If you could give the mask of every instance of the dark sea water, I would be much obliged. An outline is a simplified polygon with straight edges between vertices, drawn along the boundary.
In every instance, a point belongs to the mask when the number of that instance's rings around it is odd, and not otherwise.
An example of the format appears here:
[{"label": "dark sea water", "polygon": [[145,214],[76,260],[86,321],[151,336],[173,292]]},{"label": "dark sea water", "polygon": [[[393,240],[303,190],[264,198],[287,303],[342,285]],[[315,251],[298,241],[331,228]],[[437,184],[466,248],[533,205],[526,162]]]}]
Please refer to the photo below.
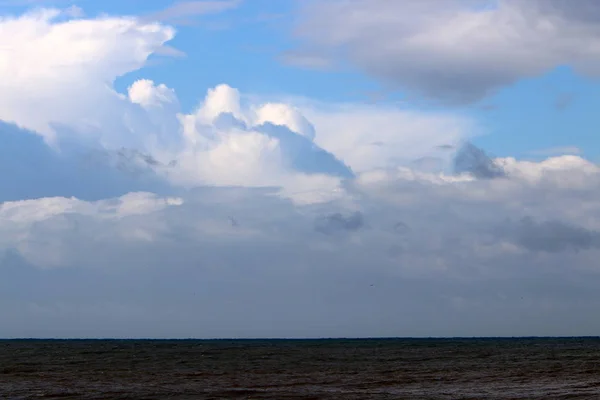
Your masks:
[{"label": "dark sea water", "polygon": [[116,340],[96,341],[80,340],[58,341],[0,341],[0,399],[359,399],[600,399],[600,338],[566,338],[562,339],[459,339],[322,340],[290,341],[283,340],[229,341],[127,341]]}]

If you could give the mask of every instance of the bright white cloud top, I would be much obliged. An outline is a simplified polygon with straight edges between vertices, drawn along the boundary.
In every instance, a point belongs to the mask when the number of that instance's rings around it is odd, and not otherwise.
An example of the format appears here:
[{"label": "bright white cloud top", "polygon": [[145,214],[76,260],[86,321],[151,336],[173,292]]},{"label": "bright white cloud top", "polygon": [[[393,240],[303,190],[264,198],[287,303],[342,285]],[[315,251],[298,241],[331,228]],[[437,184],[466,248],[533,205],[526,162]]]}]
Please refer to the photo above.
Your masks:
[{"label": "bright white cloud top", "polygon": [[[125,93],[116,92],[114,80],[141,67],[176,35],[172,27],[129,17],[76,18],[58,10],[41,10],[0,20],[0,113],[3,156],[6,183],[0,206],[0,331],[0,336],[150,336],[199,337],[594,334],[600,327],[600,322],[589,317],[600,304],[594,285],[599,282],[597,260],[600,253],[600,167],[578,156],[556,156],[541,162],[489,158],[477,148],[461,145],[480,132],[476,122],[452,112],[423,112],[388,106],[325,103],[308,99],[265,99],[243,93],[225,84],[208,89],[203,101],[191,112],[182,111],[174,89],[147,79],[136,80]],[[418,18],[405,27],[408,37],[426,44],[415,54],[399,49],[418,61],[411,71],[397,70],[401,81],[410,77],[420,84],[436,74],[420,62],[440,47],[431,28]],[[542,64],[530,65],[511,56],[514,65],[472,88],[473,98],[522,74],[536,73],[557,60],[534,56]],[[470,25],[499,20],[517,23],[511,13],[517,3],[507,2],[504,8],[480,15],[460,14]],[[320,37],[334,43],[352,40],[325,34]],[[369,60],[377,60],[386,43],[372,50]],[[555,37],[540,25],[540,40]],[[92,158],[90,170],[80,164],[83,156]],[[437,28],[450,31],[455,21],[449,20]],[[326,13],[347,3],[332,1]],[[419,10],[437,2],[419,2]],[[479,47],[496,39],[483,37]],[[137,179],[122,180],[133,171]],[[332,27],[346,22],[333,18]]]}]

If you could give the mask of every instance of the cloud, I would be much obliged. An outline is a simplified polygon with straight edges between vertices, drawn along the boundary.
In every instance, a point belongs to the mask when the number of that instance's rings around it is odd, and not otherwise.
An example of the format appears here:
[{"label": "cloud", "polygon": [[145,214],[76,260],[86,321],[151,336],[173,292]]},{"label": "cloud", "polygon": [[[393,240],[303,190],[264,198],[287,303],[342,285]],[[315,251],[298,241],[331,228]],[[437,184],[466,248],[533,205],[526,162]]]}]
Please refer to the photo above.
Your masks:
[{"label": "cloud", "polygon": [[582,150],[575,146],[561,146],[555,147],[535,150],[530,152],[530,154],[540,156],[546,156],[567,155],[565,154],[572,155],[578,155],[582,154]]},{"label": "cloud", "polygon": [[416,159],[428,156],[439,158],[439,170],[448,169],[454,153],[437,149],[436,145],[461,142],[477,134],[476,124],[464,116],[441,113],[431,113],[403,110],[393,107],[380,107],[351,104],[324,104],[308,99],[267,99],[242,94],[235,88],[223,84],[208,90],[207,95],[195,111],[189,114],[178,114],[182,133],[181,144],[168,151],[158,148],[145,150],[165,163],[169,160],[177,160],[177,167],[168,171],[168,181],[188,187],[200,184],[256,186],[282,186],[289,192],[298,192],[299,188],[310,191],[328,185],[341,188],[342,182],[364,171],[410,164]]},{"label": "cloud", "polygon": [[429,98],[449,103],[460,104],[475,102],[521,79],[540,75],[562,65],[569,65],[582,74],[595,76],[599,75],[600,55],[598,44],[600,5],[592,0],[586,0],[573,7],[571,2],[559,0],[502,0],[495,2],[484,0],[410,0],[398,2],[383,0],[334,0],[325,2],[315,1],[303,2],[295,33],[304,45],[296,51],[316,59],[324,58],[342,63],[348,62],[395,88],[411,91]]},{"label": "cloud", "polygon": [[[0,6],[48,6],[50,2],[53,4],[66,3],[71,1],[63,0],[0,0]],[[76,5],[72,7],[77,7]]]},{"label": "cloud", "polygon": [[454,171],[458,173],[467,173],[471,174],[477,178],[490,179],[504,176],[504,172],[501,166],[497,165],[496,161],[489,157],[484,151],[470,143],[465,143],[458,151],[455,156],[454,163]]},{"label": "cloud", "polygon": [[350,232],[360,230],[364,225],[363,214],[359,212],[355,212],[347,217],[340,213],[336,213],[322,217],[318,217],[315,222],[315,230],[325,234],[333,234],[337,232],[342,232],[346,231]]},{"label": "cloud", "polygon": [[49,142],[57,142],[64,133],[60,128],[65,126],[84,139],[109,144],[118,141],[123,143],[126,138],[141,140],[140,136],[159,136],[160,132],[153,132],[146,118],[140,115],[136,107],[111,88],[116,78],[144,66],[149,56],[173,38],[175,32],[172,28],[158,24],[141,22],[135,18],[123,17],[101,17],[93,19],[73,19],[63,11],[55,9],[39,9],[16,17],[3,17],[0,21],[0,28],[4,33],[0,41],[0,51],[5,62],[0,65],[0,119],[40,134]]},{"label": "cloud", "polygon": [[412,162],[423,157],[439,157],[447,167],[451,164],[454,152],[438,147],[450,144],[459,145],[464,141],[472,138],[481,133],[479,128],[474,121],[462,115],[445,112],[430,112],[399,108],[395,106],[385,105],[327,104],[298,100],[298,106],[315,127],[317,134],[314,142],[336,155],[355,171],[362,172],[375,169],[394,167],[400,165],[408,165]]},{"label": "cloud", "polygon": [[180,1],[175,3],[167,8],[147,16],[144,19],[149,21],[153,21],[175,23],[202,15],[221,13],[225,11],[237,8],[242,2],[242,0],[206,0],[204,1]]},{"label": "cloud", "polygon": [[169,184],[157,176],[147,163],[142,154],[121,151],[112,153],[100,147],[92,148],[75,143],[65,143],[60,152],[49,147],[39,135],[19,129],[13,125],[0,122],[0,169],[3,173],[0,191],[0,202],[56,196],[75,197],[88,201],[123,195],[132,191],[150,191],[158,193],[166,193],[172,190]]},{"label": "cloud", "polygon": [[563,155],[549,158],[540,162],[520,161],[510,157],[506,158],[495,159],[495,164],[502,168],[506,174],[531,182],[542,182],[549,181],[562,187],[568,187],[577,188],[586,185],[590,183],[589,179],[596,177],[599,170],[598,165],[586,160],[581,157],[572,155]]},{"label": "cloud", "polygon": [[[592,334],[600,326],[584,315],[600,304],[596,287],[600,280],[597,270],[599,218],[598,186],[600,171],[590,172],[550,159],[547,164],[564,166],[553,169],[536,164],[516,163],[503,179],[459,179],[404,170],[364,173],[348,185],[346,194],[330,202],[299,205],[276,195],[277,191],[255,188],[199,188],[174,198],[140,192],[92,203],[72,198],[50,198],[2,203],[0,212],[0,317],[9,323],[0,326],[0,336],[239,337],[526,335]],[[575,189],[564,185],[562,173],[568,170],[570,178],[585,177],[585,183]],[[533,167],[546,170],[545,176],[527,180]]]},{"label": "cloud", "polygon": [[288,52],[279,57],[283,62],[290,65],[313,69],[324,70],[328,70],[332,68],[333,64],[332,60],[326,57],[321,56],[316,54],[292,52]]},{"label": "cloud", "polygon": [[435,145],[460,142],[476,134],[475,124],[468,118],[450,113],[403,110],[392,106],[380,107],[351,104],[324,104],[309,99],[261,98],[243,93],[225,84],[209,89],[203,101],[191,112],[182,111],[174,89],[148,79],[138,79],[122,94],[113,87],[115,79],[144,67],[152,54],[160,53],[176,33],[170,26],[130,17],[75,18],[58,9],[41,9],[34,12],[0,19],[0,27],[11,39],[0,46],[7,62],[0,67],[0,119],[40,135],[60,154],[66,147],[89,148],[93,158],[129,174],[152,173],[170,185],[189,188],[201,185],[281,186],[283,192],[306,201],[323,201],[331,186],[341,189],[343,181],[363,171],[406,164],[423,157],[439,157],[442,168],[451,162],[451,154],[437,151]]},{"label": "cloud", "polygon": [[297,188],[310,179],[318,186],[324,179],[328,185],[339,186],[341,179],[353,177],[353,171],[334,155],[314,142],[315,130],[311,123],[293,105],[270,102],[246,105],[246,99],[235,89],[227,85],[221,85],[209,90],[205,99],[193,113],[178,115],[181,123],[183,145],[173,151],[157,151],[153,153],[163,159],[175,159],[178,166],[168,172],[168,179],[176,184],[191,187],[201,184],[255,186],[283,186]]},{"label": "cloud", "polygon": [[539,223],[529,217],[524,217],[513,227],[513,231],[509,236],[514,243],[527,249],[533,251],[543,251],[551,253],[561,252],[571,250],[579,251],[594,248],[600,248],[600,231],[591,230],[561,222],[552,220]]},{"label": "cloud", "polygon": [[[122,219],[129,216],[144,215],[155,212],[169,206],[176,206],[182,204],[182,200],[178,198],[157,198],[155,194],[145,193],[130,193],[117,199],[94,202],[87,202],[72,198],[46,198],[3,203],[0,207],[0,215],[10,233],[15,236],[14,240],[3,235],[0,240],[2,243],[13,242],[13,248],[26,259],[35,264],[47,267],[57,267],[69,265],[70,246],[75,244],[69,242],[74,236],[84,234],[81,229],[90,229],[96,234],[100,233],[91,226],[86,226],[86,222],[90,217],[101,225],[103,221],[114,219]],[[129,240],[151,241],[154,230],[137,228],[125,233]],[[44,221],[53,221],[48,225]]]},{"label": "cloud", "polygon": [[168,88],[165,84],[160,84],[155,86],[153,81],[145,79],[141,79],[134,82],[128,89],[128,96],[131,102],[140,105],[145,108],[162,107],[165,105],[173,104],[178,102],[177,98],[173,89]]}]

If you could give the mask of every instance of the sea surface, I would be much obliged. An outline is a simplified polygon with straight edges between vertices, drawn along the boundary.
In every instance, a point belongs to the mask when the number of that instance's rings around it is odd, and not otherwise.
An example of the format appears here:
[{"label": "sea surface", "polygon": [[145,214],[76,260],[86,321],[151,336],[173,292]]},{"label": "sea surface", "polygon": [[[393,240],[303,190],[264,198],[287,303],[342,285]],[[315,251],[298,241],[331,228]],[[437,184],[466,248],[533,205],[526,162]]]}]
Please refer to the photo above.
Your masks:
[{"label": "sea surface", "polygon": [[134,340],[10,340],[0,341],[0,399],[315,399],[600,399],[600,338],[569,338],[553,339],[525,338],[520,339],[398,339],[346,340],[230,340],[211,341],[191,340],[176,341]]}]

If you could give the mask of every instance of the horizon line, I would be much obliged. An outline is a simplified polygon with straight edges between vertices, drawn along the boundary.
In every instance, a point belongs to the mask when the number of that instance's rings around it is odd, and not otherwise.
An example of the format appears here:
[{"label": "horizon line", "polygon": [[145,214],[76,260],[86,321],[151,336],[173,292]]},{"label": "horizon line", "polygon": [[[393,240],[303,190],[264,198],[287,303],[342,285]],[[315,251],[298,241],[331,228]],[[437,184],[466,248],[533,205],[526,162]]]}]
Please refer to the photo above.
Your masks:
[{"label": "horizon line", "polygon": [[409,336],[371,337],[308,337],[304,338],[298,337],[284,337],[232,338],[196,338],[192,337],[184,338],[175,338],[127,337],[28,337],[0,338],[0,341],[333,341],[346,340],[350,341],[373,340],[471,340],[512,339],[600,339],[600,335],[564,336],[539,336],[534,335],[530,336],[417,336],[413,337]]}]

